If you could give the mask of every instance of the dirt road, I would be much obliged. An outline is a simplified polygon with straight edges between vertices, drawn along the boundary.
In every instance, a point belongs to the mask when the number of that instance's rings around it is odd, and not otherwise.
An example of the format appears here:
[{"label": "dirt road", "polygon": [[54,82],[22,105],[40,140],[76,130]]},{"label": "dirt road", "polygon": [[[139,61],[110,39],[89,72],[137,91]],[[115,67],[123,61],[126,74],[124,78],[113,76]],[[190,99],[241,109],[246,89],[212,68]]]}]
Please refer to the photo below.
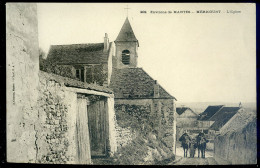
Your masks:
[{"label": "dirt road", "polygon": [[190,158],[188,152],[188,157],[186,158],[183,157],[184,153],[182,147],[181,148],[180,144],[176,144],[176,159],[175,161],[170,163],[169,165],[221,165],[226,164],[228,163],[221,161],[223,162],[218,162],[214,159],[213,155],[213,151],[206,151],[205,156],[205,158],[198,158],[197,154],[197,150],[194,158]]},{"label": "dirt road", "polygon": [[174,165],[218,165],[218,164],[213,157],[208,157],[210,158],[183,158],[179,161],[173,164]]}]

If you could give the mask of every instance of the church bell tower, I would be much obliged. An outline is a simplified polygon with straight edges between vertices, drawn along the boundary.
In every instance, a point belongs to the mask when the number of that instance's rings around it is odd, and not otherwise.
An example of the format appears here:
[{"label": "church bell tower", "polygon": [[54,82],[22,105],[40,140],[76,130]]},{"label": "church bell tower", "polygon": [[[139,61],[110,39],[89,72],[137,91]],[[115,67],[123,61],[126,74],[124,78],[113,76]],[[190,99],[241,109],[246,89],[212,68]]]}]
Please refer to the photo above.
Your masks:
[{"label": "church bell tower", "polygon": [[117,37],[115,41],[116,51],[115,55],[116,55],[117,60],[116,67],[120,69],[127,68],[133,68],[137,67],[137,60],[138,56],[137,52],[139,45],[138,41],[134,34],[133,30],[130,24],[128,17],[127,17]]}]

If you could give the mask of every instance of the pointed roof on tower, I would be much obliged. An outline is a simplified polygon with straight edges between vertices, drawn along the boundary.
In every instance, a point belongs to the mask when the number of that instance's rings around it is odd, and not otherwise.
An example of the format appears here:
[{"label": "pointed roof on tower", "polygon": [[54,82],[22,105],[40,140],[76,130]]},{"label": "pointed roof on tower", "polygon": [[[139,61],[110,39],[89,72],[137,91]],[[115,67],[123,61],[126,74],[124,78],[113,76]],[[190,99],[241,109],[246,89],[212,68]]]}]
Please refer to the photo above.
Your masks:
[{"label": "pointed roof on tower", "polygon": [[115,41],[117,42],[122,41],[123,41],[126,42],[124,41],[138,42],[137,38],[136,38],[132,28],[129,21],[128,17],[126,17],[126,19],[120,31],[120,32],[117,37]]}]

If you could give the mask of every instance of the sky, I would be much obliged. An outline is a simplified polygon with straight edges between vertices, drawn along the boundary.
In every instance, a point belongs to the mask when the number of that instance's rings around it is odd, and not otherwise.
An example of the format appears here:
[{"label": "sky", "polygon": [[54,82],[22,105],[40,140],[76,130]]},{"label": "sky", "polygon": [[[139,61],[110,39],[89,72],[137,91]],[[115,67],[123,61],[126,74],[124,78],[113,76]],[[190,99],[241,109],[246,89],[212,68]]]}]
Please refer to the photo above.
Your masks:
[{"label": "sky", "polygon": [[[126,7],[130,8],[128,11],[128,17],[134,32],[139,42],[138,55],[138,67],[142,67],[146,72],[180,102],[256,102],[256,49],[255,6],[252,4],[199,4],[195,3],[191,4],[173,4],[163,3],[155,4],[151,3],[147,4],[139,3],[111,3],[107,4],[95,3],[38,3],[38,23],[39,45],[47,54],[50,45],[65,44],[92,43],[98,43],[103,42],[104,36],[107,32],[110,42],[115,40],[126,18],[127,12]],[[151,13],[151,11],[189,11],[192,13]],[[221,13],[196,13],[197,10],[221,10]],[[139,11],[147,11],[143,14]],[[235,13],[231,11],[241,11]]]}]

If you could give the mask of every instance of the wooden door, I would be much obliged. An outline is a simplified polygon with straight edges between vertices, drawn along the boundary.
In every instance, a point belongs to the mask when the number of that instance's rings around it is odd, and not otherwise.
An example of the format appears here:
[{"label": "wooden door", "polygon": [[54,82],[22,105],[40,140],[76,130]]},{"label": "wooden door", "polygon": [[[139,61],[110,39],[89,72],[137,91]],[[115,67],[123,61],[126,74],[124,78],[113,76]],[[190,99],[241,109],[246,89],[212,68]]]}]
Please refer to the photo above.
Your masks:
[{"label": "wooden door", "polygon": [[78,98],[77,101],[77,112],[76,125],[76,129],[77,137],[76,135],[77,145],[77,152],[78,164],[89,164],[91,163],[90,146],[89,136],[88,121],[87,108],[86,99],[82,98]]},{"label": "wooden door", "polygon": [[108,116],[106,115],[107,109],[107,104],[105,99],[101,99],[101,100],[94,102],[90,103],[90,104],[88,107],[88,114],[89,126],[90,136],[91,156],[93,157],[98,156],[96,157],[102,156],[106,156],[107,154],[107,146],[106,142],[107,136],[107,129],[106,125],[107,121],[106,117]]}]

